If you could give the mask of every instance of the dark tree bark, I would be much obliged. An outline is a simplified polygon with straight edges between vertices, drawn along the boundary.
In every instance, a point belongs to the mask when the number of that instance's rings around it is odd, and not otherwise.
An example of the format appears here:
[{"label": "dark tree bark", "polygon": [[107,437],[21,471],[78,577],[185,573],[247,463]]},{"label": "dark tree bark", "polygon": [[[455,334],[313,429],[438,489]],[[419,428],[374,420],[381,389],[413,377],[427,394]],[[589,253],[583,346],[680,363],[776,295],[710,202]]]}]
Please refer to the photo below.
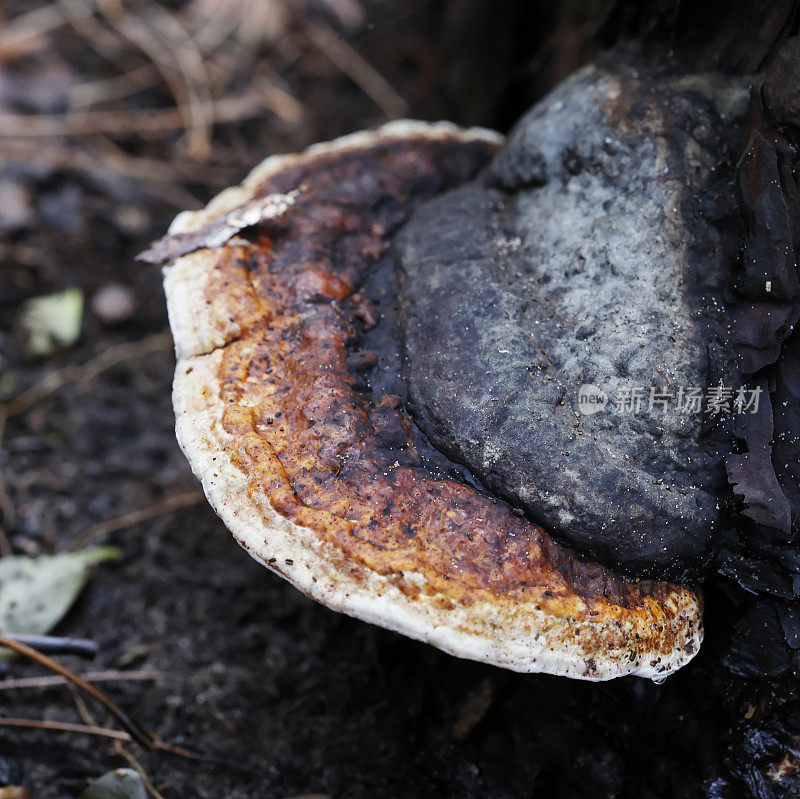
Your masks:
[{"label": "dark tree bark", "polygon": [[486,124],[505,130],[535,101],[569,74],[604,50],[627,40],[637,41],[655,54],[672,55],[685,67],[699,71],[710,70],[750,74],[763,68],[781,41],[797,30],[800,5],[794,0],[774,0],[690,2],[679,0],[567,0],[558,4],[544,0],[512,0],[500,3],[487,3],[482,0],[449,0],[432,12],[430,26],[443,38],[439,78],[445,101],[453,110],[456,120],[465,124]]}]

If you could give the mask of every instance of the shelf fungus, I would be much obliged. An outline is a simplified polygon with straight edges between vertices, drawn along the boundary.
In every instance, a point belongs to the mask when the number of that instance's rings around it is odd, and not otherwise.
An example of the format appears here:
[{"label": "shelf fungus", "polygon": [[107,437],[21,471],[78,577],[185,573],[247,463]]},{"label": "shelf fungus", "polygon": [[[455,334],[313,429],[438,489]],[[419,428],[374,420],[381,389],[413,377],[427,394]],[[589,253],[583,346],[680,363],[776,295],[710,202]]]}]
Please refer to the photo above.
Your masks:
[{"label": "shelf fungus", "polygon": [[[663,466],[651,426],[643,425],[641,443],[626,451],[607,429],[594,435],[571,394],[588,374],[576,347],[573,361],[563,360],[557,345],[549,356],[550,375],[531,377],[531,364],[548,360],[546,342],[568,338],[553,326],[596,325],[592,362],[625,360],[641,374],[639,359],[669,366],[685,353],[697,371],[696,349],[668,351],[669,326],[650,320],[665,292],[678,324],[691,325],[680,299],[680,219],[666,208],[684,183],[662,133],[671,119],[633,76],[624,79],[590,66],[546,98],[503,144],[497,133],[442,123],[398,122],[313,147],[302,154],[272,157],[202,211],[183,214],[143,258],[164,264],[164,281],[178,360],[173,390],[178,439],[215,510],[249,554],[326,606],[437,646],[452,654],[518,670],[600,681],[629,674],[662,680],[697,653],[702,637],[701,598],[695,589],[668,580],[657,545],[668,528],[672,555],[696,557],[704,548],[712,526],[705,495],[675,491],[667,500],[648,486],[626,507],[612,489],[627,478],[639,485]],[[637,292],[646,297],[635,352],[602,349]],[[605,291],[621,253],[664,270],[664,278],[627,289],[614,307],[615,291],[634,276],[624,270]],[[646,462],[615,463],[603,454],[610,448]],[[567,317],[557,309],[566,296],[584,309]],[[685,500],[689,530],[669,516]],[[694,429],[687,429],[682,455],[691,454]],[[701,144],[693,158],[706,170]],[[588,307],[600,296],[602,314]],[[635,533],[624,516],[636,513]],[[616,537],[625,556],[614,558]],[[647,132],[633,130],[644,118]]]}]

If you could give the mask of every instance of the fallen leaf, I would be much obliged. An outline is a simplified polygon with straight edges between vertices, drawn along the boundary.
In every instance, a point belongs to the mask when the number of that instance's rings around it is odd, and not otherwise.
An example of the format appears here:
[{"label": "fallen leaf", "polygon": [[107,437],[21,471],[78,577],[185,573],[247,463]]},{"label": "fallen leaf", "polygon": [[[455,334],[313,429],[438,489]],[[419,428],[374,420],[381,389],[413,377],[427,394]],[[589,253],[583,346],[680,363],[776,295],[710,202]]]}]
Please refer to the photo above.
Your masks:
[{"label": "fallen leaf", "polygon": [[76,287],[58,293],[32,298],[23,304],[18,324],[21,341],[28,356],[34,358],[47,357],[74,344],[80,336],[84,300],[82,291]]},{"label": "fallen leaf", "polygon": [[146,792],[141,778],[137,772],[128,768],[120,768],[104,775],[91,783],[87,789],[80,795],[79,799],[146,799]]},{"label": "fallen leaf", "polygon": [[[121,556],[118,549],[111,547],[98,547],[76,552],[31,558],[23,556],[7,556],[0,559],[0,631],[7,633],[42,635],[48,633],[66,613],[84,586],[94,565]],[[0,650],[0,658],[9,654],[6,650]]]}]

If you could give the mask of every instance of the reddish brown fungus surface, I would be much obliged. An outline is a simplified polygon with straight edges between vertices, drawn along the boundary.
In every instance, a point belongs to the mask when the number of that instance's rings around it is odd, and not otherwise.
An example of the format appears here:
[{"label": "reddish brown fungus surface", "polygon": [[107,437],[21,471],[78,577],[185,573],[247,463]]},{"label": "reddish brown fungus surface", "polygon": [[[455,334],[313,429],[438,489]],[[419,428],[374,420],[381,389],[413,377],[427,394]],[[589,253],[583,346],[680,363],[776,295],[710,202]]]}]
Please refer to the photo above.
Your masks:
[{"label": "reddish brown fungus surface", "polygon": [[[207,284],[206,303],[225,306],[238,321],[239,334],[225,345],[218,372],[224,429],[237,443],[230,457],[247,478],[250,495],[267,498],[277,513],[313,531],[352,561],[388,577],[408,595],[422,590],[436,595],[444,606],[490,598],[494,601],[531,601],[551,615],[583,621],[625,620],[626,614],[651,621],[656,635],[679,611],[667,598],[680,590],[670,583],[626,578],[580,559],[506,504],[469,483],[434,470],[420,454],[413,423],[401,395],[371,389],[369,371],[380,368],[381,354],[359,347],[368,331],[389,323],[377,302],[363,291],[369,274],[391,259],[391,238],[417,203],[473,177],[488,161],[494,146],[478,141],[406,139],[304,160],[264,180],[258,194],[282,193],[300,188],[298,199],[287,214],[253,231],[247,244],[238,240],[218,250],[212,279]],[[676,645],[667,635],[662,642],[666,652]],[[408,572],[424,575],[424,581],[407,580]]]}]

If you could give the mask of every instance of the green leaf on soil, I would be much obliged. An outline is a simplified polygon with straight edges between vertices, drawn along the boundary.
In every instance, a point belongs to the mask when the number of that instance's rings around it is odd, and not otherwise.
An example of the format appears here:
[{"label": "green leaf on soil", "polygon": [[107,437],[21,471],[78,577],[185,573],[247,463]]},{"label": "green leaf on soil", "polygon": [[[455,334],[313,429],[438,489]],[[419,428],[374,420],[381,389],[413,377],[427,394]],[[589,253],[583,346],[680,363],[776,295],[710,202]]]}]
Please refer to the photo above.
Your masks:
[{"label": "green leaf on soil", "polygon": [[58,293],[32,298],[23,304],[19,319],[19,328],[22,344],[28,356],[34,358],[44,358],[73,345],[80,337],[84,301],[83,292],[77,288],[71,288]]},{"label": "green leaf on soil", "polygon": [[[94,566],[98,563],[120,557],[120,551],[113,547],[96,547],[77,552],[32,558],[23,556],[7,556],[0,559],[0,632],[37,635],[47,634],[67,612],[83,588]],[[0,658],[11,654],[6,650],[0,649]]]},{"label": "green leaf on soil", "polygon": [[80,795],[79,799],[146,799],[146,792],[141,778],[137,772],[128,768],[121,768],[104,775],[91,783],[87,789]]}]

